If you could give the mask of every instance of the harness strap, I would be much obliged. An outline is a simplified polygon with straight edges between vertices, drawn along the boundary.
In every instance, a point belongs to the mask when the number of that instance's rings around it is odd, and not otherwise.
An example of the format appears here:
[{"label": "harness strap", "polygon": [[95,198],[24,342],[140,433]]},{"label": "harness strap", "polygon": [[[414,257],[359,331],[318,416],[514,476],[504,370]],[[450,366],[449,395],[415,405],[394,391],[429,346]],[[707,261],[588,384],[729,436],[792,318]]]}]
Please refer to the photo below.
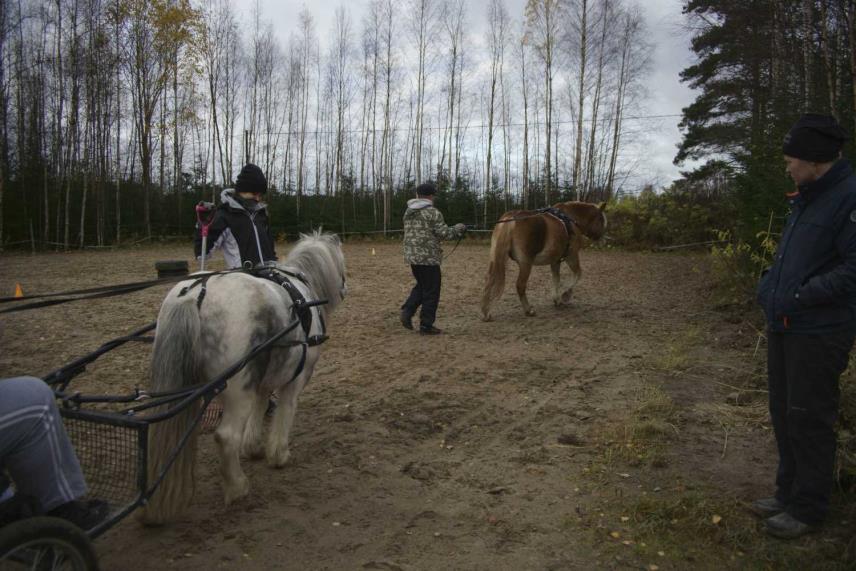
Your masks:
[{"label": "harness strap", "polygon": [[308,285],[305,278],[302,274],[283,270],[277,267],[266,267],[257,271],[257,276],[273,281],[285,289],[292,301],[292,309],[295,315],[299,320],[306,336],[308,337],[310,333],[313,318],[310,305],[300,290],[288,277],[292,277],[298,279]]},{"label": "harness strap", "polygon": [[305,366],[308,348],[317,346],[324,342],[328,337],[325,335],[317,335],[308,337],[307,341],[290,341],[275,345],[278,347],[288,347],[301,346],[301,355],[297,366],[289,381],[283,385],[283,387],[287,386],[296,380],[303,371]]},{"label": "harness strap", "polygon": [[579,226],[575,220],[562,211],[554,207],[544,207],[533,211],[529,214],[522,216],[513,216],[510,218],[499,220],[495,223],[496,225],[525,219],[535,217],[544,214],[552,216],[562,222],[568,236],[575,233],[574,226]]},{"label": "harness strap", "polygon": [[[301,354],[299,362],[291,378],[285,386],[296,380],[303,371],[305,366],[308,347],[319,346],[329,338],[326,334],[326,325],[323,318],[323,314],[319,312],[319,318],[322,334],[310,335],[313,318],[311,308],[320,305],[326,304],[327,300],[308,301],[297,286],[291,281],[289,277],[299,280],[308,286],[308,281],[302,273],[290,271],[271,265],[254,268],[250,270],[235,270],[249,273],[255,277],[267,279],[281,286],[289,295],[292,301],[292,311],[299,322],[306,338],[306,341],[292,341],[276,344],[277,347],[286,347],[301,346]],[[198,277],[190,284],[181,290],[177,297],[185,296],[196,287],[200,286],[196,304],[199,310],[207,292],[207,280],[219,271]]]},{"label": "harness strap", "polygon": [[196,305],[197,309],[201,309],[201,304],[205,297],[207,290],[207,282],[213,274],[206,274],[206,275],[196,278],[193,283],[187,286],[183,287],[177,297],[182,297],[188,293],[198,285],[200,285],[200,291],[197,297]]},{"label": "harness strap", "polygon": [[576,221],[574,220],[564,212],[554,207],[546,207],[537,210],[537,212],[546,214],[562,222],[568,237],[575,233],[574,229],[574,225],[576,225]]},{"label": "harness strap", "polygon": [[307,353],[307,343],[301,343],[301,354],[299,362],[291,378],[286,384],[285,386],[287,386],[296,380],[303,371],[305,366],[306,359]]}]

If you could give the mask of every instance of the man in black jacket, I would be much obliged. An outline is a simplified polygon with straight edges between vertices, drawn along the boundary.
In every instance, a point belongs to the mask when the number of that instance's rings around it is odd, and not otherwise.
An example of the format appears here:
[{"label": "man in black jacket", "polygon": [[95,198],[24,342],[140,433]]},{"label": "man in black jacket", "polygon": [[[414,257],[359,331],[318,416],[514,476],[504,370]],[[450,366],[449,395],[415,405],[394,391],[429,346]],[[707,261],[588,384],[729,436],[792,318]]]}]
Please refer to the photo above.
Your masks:
[{"label": "man in black jacket", "polygon": [[836,450],[835,424],[839,402],[839,377],[846,368],[856,332],[856,179],[849,163],[840,158],[840,152],[847,135],[832,116],[805,114],[793,127],[785,139],[783,147],[787,172],[797,185],[797,191],[788,196],[793,210],[787,220],[772,267],[763,275],[758,287],[758,299],[767,318],[769,406],[779,454],[775,497],[754,501],[752,511],[765,518],[765,529],[769,534],[784,538],[798,537],[818,526],[827,515],[832,487]]},{"label": "man in black jacket", "polygon": [[[237,177],[234,189],[224,189],[221,194],[221,204],[216,211],[208,229],[208,235],[206,257],[215,249],[222,249],[228,268],[236,268],[248,264],[253,267],[261,263],[277,260],[273,239],[270,234],[266,204],[260,201],[267,190],[266,176],[258,166],[248,163],[242,169]],[[195,242],[195,253],[198,259],[202,254],[202,241],[201,232],[197,231]]]}]

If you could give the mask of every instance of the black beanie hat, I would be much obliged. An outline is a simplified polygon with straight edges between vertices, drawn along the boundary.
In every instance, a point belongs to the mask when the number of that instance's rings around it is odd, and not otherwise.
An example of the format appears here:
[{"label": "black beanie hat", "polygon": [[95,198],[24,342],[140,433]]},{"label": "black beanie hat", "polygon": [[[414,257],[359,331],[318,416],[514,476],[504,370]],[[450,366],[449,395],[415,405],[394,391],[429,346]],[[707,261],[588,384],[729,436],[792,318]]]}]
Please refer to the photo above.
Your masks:
[{"label": "black beanie hat", "polygon": [[812,162],[824,163],[833,161],[837,159],[844,142],[850,137],[833,116],[813,113],[803,114],[785,137],[782,150],[784,155]]},{"label": "black beanie hat", "polygon": [[237,177],[235,185],[235,190],[239,193],[244,192],[265,194],[267,190],[267,181],[265,175],[259,167],[251,163],[247,163],[241,170]]},{"label": "black beanie hat", "polygon": [[435,195],[437,192],[436,186],[434,184],[426,182],[419,185],[416,189],[416,194],[420,196],[428,196]]}]

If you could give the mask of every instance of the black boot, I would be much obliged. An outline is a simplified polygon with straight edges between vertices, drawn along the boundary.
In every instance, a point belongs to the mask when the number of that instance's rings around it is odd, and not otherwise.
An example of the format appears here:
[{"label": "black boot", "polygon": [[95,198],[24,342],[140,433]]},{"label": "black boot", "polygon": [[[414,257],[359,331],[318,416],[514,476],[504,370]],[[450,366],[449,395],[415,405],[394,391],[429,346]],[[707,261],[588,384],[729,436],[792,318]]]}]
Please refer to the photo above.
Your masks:
[{"label": "black boot", "polygon": [[774,497],[770,497],[757,500],[751,503],[749,508],[752,513],[759,517],[766,519],[785,511],[786,505]]},{"label": "black boot", "polygon": [[90,530],[106,518],[109,514],[109,507],[106,501],[98,500],[73,500],[50,511],[47,515],[64,519],[70,522],[85,531]]},{"label": "black boot", "polygon": [[800,537],[816,529],[816,526],[805,523],[798,520],[786,512],[782,512],[765,520],[765,531],[772,536],[784,539],[792,539]]}]

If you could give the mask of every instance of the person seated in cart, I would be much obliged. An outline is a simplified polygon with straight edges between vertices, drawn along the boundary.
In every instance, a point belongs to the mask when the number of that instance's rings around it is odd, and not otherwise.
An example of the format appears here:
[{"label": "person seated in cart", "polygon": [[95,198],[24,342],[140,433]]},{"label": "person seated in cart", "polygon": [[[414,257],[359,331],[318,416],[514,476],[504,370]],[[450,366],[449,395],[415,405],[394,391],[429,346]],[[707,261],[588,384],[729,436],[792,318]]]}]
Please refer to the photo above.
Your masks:
[{"label": "person seated in cart", "polygon": [[202,223],[198,224],[194,247],[197,259],[206,258],[215,250],[222,250],[228,268],[252,267],[277,260],[274,243],[270,233],[266,204],[261,200],[267,191],[267,180],[261,168],[248,162],[241,170],[233,188],[224,189],[221,194],[221,205],[214,210],[213,217],[207,227],[206,251],[202,252],[203,244],[203,232]]},{"label": "person seated in cart", "polygon": [[[5,503],[20,500],[21,505],[27,504],[34,509],[30,515],[45,515],[62,518],[85,530],[89,530],[106,518],[109,511],[107,503],[99,500],[81,500],[87,492],[87,486],[78,460],[65,429],[57,407],[52,389],[39,378],[22,376],[0,380],[0,512]],[[5,473],[16,487],[14,494]]]}]

